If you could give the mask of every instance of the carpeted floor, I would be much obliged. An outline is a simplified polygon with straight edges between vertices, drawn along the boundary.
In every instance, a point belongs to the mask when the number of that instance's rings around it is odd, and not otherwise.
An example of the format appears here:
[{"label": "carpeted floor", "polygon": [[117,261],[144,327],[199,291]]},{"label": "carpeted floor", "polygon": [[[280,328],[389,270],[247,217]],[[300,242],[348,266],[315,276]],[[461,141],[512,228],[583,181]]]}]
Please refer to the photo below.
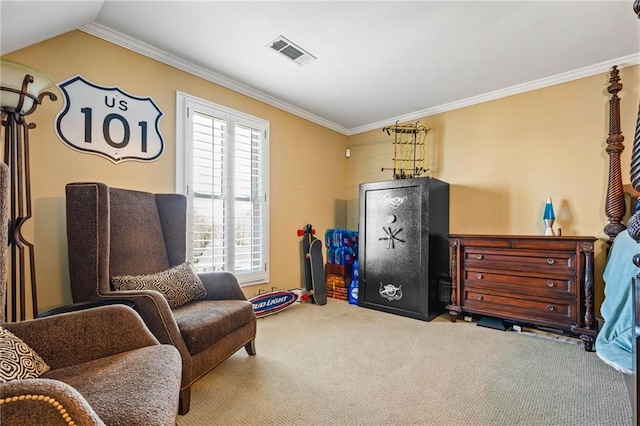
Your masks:
[{"label": "carpeted floor", "polygon": [[462,321],[452,323],[440,317],[429,323],[350,305],[330,298],[328,305],[297,304],[279,314],[258,319],[257,356],[249,357],[244,350],[238,352],[194,385],[190,414],[178,418],[178,426],[197,425],[544,425],[632,425],[632,413],[622,374],[601,362],[594,353],[587,353],[579,346],[519,333],[493,330]]}]

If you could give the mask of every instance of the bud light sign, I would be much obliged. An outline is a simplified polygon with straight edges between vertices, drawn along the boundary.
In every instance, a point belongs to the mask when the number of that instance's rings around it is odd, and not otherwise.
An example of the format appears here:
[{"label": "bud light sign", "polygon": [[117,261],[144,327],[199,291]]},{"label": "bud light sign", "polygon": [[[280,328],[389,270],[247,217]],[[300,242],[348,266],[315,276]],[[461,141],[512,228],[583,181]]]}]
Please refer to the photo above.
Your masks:
[{"label": "bud light sign", "polygon": [[163,114],[150,97],[143,98],[128,94],[117,87],[103,87],[90,82],[78,75],[57,85],[64,96],[64,107],[57,117],[55,126],[58,137],[72,149],[105,157],[115,163],[128,160],[151,161],[158,159],[163,154],[164,144],[159,128],[159,121]]},{"label": "bud light sign", "polygon": [[280,290],[267,293],[260,294],[249,299],[253,306],[253,310],[257,318],[276,313],[290,306],[297,300],[298,296],[297,294],[291,291]]}]

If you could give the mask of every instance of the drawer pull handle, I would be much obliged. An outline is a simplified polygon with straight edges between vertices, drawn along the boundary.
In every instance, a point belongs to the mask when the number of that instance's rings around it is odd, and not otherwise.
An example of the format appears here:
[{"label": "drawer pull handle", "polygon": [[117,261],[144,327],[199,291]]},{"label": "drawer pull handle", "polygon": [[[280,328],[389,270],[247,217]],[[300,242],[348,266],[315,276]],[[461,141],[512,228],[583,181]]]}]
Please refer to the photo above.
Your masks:
[{"label": "drawer pull handle", "polygon": [[483,259],[483,255],[481,254],[477,254],[476,257],[477,260],[481,260]]},{"label": "drawer pull handle", "polygon": [[481,279],[483,279],[483,275],[481,273],[477,273],[476,276],[476,278],[480,280]]},{"label": "drawer pull handle", "polygon": [[478,300],[483,300],[483,296],[481,295],[477,295],[476,298]]},{"label": "drawer pull handle", "polygon": [[547,284],[548,287],[554,287],[554,282],[552,281],[548,281]]},{"label": "drawer pull handle", "polygon": [[555,259],[551,258],[549,258],[548,257],[547,262],[549,265],[553,265],[555,263]]},{"label": "drawer pull handle", "polygon": [[547,305],[548,312],[549,311],[554,311],[555,309],[553,305]]}]

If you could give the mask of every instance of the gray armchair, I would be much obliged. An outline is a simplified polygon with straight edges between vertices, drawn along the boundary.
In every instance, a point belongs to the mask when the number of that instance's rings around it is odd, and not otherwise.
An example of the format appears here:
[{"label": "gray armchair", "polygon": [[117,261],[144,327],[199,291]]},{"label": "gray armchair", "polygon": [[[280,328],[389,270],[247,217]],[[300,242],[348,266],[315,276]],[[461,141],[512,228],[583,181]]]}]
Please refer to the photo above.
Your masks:
[{"label": "gray armchair", "polygon": [[110,280],[115,276],[134,276],[159,273],[184,263],[186,255],[186,197],[178,194],[160,194],[112,188],[100,183],[73,183],[66,186],[67,231],[71,288],[74,302],[111,298],[126,298],[134,301],[136,309],[159,342],[174,345],[182,356],[182,379],[179,413],[186,414],[189,410],[191,384],[244,346],[250,355],[255,355],[256,318],[251,304],[246,298],[233,274],[225,272],[216,272],[199,274],[207,293],[206,299],[193,301],[178,307],[171,308],[163,294],[152,290],[138,290],[116,291]]},{"label": "gray armchair", "polygon": [[179,353],[173,346],[160,344],[147,328],[138,314],[130,307],[123,305],[109,305],[15,323],[3,323],[3,327],[18,337],[47,362],[51,369],[39,378],[11,381],[0,384],[0,424],[4,425],[63,425],[70,421],[77,425],[174,425],[177,417],[181,379],[181,361]]},{"label": "gray armchair", "polygon": [[[172,345],[161,345],[134,310],[124,305],[103,306],[14,323],[5,323],[5,309],[7,274],[7,166],[0,162],[0,325],[24,342],[48,364],[51,369],[37,378],[13,379],[0,384],[0,424],[4,426],[17,425],[174,425],[177,417],[181,379],[181,360],[179,352]],[[3,371],[19,372],[13,368],[5,370],[13,356],[9,357],[9,345],[2,344],[7,356],[3,361]]]}]

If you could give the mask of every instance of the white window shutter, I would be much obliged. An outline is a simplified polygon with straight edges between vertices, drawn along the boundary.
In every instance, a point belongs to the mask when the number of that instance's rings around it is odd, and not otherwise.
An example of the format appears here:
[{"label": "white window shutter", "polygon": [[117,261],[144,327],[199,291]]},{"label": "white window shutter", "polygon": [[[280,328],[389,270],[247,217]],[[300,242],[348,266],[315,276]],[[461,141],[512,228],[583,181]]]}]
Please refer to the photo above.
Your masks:
[{"label": "white window shutter", "polygon": [[268,281],[268,198],[266,194],[268,179],[268,122],[195,98],[190,98],[177,104],[186,104],[184,116],[184,142],[177,145],[185,151],[177,155],[184,164],[178,164],[177,175],[182,176],[183,191],[189,188],[189,256],[197,272],[220,271],[234,272],[242,284],[254,284]]}]

